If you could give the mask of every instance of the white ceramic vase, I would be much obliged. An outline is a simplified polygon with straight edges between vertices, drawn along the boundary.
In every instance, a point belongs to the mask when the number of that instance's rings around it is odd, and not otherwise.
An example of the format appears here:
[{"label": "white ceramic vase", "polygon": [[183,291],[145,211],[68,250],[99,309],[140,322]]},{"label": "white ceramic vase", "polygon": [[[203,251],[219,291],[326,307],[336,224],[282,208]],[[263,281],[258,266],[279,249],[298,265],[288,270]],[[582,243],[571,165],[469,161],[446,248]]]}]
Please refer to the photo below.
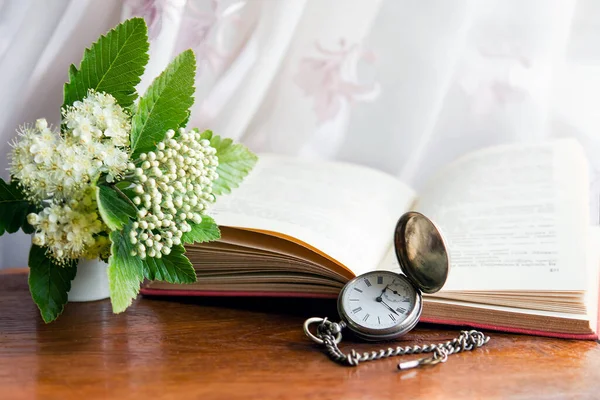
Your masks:
[{"label": "white ceramic vase", "polygon": [[108,298],[110,293],[109,290],[108,276],[107,272],[108,264],[98,259],[93,260],[81,259],[77,266],[77,272],[76,276],[71,283],[71,289],[68,293],[68,302],[83,302],[94,301]]}]

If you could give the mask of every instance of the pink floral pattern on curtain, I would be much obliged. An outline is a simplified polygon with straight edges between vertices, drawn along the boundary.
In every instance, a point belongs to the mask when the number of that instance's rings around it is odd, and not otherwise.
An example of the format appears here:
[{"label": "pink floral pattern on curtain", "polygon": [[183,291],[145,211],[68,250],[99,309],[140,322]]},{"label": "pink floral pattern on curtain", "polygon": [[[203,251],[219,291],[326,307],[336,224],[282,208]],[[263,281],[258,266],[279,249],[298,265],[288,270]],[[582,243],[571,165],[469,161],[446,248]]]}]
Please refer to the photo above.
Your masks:
[{"label": "pink floral pattern on curtain", "polygon": [[[216,72],[222,71],[226,65],[235,54],[232,50],[233,46],[229,37],[235,35],[237,26],[241,23],[241,12],[246,4],[246,0],[194,0],[187,2],[182,17],[181,27],[179,31],[178,45],[179,51],[190,48],[194,50],[198,63],[197,75],[200,75],[204,66]],[[148,26],[150,41],[156,39],[161,32],[164,24],[168,24],[168,15],[172,8],[177,8],[172,0],[125,0],[129,11],[129,16],[138,16],[144,18]]]},{"label": "pink floral pattern on curtain", "polygon": [[165,7],[169,4],[169,0],[126,0],[125,3],[130,9],[131,16],[138,16],[144,18],[148,27],[148,35],[151,40],[158,36],[162,28],[163,16]]},{"label": "pink floral pattern on curtain", "polygon": [[211,0],[203,4],[208,3],[208,9],[201,7],[199,2],[190,2],[183,17],[180,43],[183,48],[189,48],[193,49],[199,62],[199,75],[203,65],[216,72],[221,72],[232,56],[228,35],[235,34],[237,25],[241,22],[241,12],[246,4],[246,0],[230,2],[218,0]]},{"label": "pink floral pattern on curtain", "polygon": [[319,124],[334,118],[340,111],[344,102],[351,104],[361,101],[372,101],[379,95],[380,87],[377,82],[369,83],[360,83],[358,79],[358,66],[361,61],[371,64],[375,63],[376,57],[372,51],[365,50],[358,44],[347,45],[345,40],[341,39],[339,43],[340,47],[338,50],[327,50],[318,43],[314,43],[318,55],[305,57],[300,60],[298,72],[294,78],[295,82],[305,95],[313,98],[314,104],[313,108],[316,114]]},{"label": "pink floral pattern on curtain", "polygon": [[478,45],[475,52],[466,54],[459,81],[459,87],[469,96],[473,113],[480,115],[485,115],[508,106],[512,103],[519,103],[528,98],[531,87],[536,81],[536,72],[533,68],[532,62],[519,47],[506,43],[496,44],[492,46]]}]

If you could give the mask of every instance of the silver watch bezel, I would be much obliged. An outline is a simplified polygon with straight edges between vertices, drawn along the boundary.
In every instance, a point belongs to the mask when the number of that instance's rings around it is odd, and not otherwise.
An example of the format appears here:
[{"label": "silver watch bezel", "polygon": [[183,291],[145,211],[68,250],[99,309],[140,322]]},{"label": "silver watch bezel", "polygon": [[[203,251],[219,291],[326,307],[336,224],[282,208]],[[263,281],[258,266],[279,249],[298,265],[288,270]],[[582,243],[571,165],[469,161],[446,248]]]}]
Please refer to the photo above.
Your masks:
[{"label": "silver watch bezel", "polygon": [[[341,291],[338,297],[337,306],[339,316],[344,322],[356,335],[365,340],[374,341],[395,339],[407,333],[414,328],[418,322],[422,312],[423,302],[421,291],[418,287],[416,287],[406,275],[397,273],[390,271],[371,271],[358,276],[347,282]],[[400,321],[394,326],[384,329],[374,329],[363,326],[353,321],[345,310],[343,303],[343,298],[346,292],[352,285],[356,281],[372,275],[382,273],[392,274],[402,279],[407,283],[414,288],[416,296],[415,302],[415,306],[404,320]]]}]

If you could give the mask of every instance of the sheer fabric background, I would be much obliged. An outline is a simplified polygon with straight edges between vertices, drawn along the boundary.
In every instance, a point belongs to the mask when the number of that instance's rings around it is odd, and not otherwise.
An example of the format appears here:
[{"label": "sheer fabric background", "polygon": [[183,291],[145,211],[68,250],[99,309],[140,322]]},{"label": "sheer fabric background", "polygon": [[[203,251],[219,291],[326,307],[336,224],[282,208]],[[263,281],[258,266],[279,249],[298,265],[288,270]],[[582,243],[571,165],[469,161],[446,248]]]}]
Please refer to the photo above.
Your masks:
[{"label": "sheer fabric background", "polygon": [[[598,209],[600,130],[600,3],[594,0],[127,0],[123,2],[112,0],[0,0],[0,175],[7,178],[9,144],[18,125],[43,117],[57,125],[60,120],[59,108],[69,63],[79,63],[85,47],[121,20],[137,14],[147,20],[151,42],[151,61],[139,88],[143,91],[178,52],[192,47],[198,59],[196,100],[190,125],[240,140],[258,152],[274,152],[316,159],[336,159],[364,164],[390,173],[418,189],[438,168],[471,150],[499,143],[536,141],[552,137],[574,136],[586,147],[592,166],[592,196],[590,203],[595,221]],[[26,266],[30,238],[16,233],[0,237],[0,267]]]}]

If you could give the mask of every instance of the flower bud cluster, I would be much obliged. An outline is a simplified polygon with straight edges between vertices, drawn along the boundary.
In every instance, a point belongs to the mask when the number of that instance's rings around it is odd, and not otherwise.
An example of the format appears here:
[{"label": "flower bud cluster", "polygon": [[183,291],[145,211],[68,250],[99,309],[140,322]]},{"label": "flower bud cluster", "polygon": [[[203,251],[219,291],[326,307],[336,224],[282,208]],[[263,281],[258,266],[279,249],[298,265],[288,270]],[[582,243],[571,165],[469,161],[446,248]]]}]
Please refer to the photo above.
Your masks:
[{"label": "flower bud cluster", "polygon": [[199,224],[209,204],[214,202],[215,197],[212,193],[212,182],[219,177],[216,171],[218,164],[215,148],[211,147],[209,140],[201,140],[201,134],[193,130],[187,132],[181,128],[176,139],[174,130],[168,131],[164,140],[157,144],[156,152],[141,153],[136,165],[131,163],[127,166],[134,177],[136,196],[132,199],[138,208],[138,219],[133,225],[129,238],[134,247],[132,255],[140,256],[143,260],[146,256],[159,258],[170,253],[172,246],[180,244],[182,235],[191,230],[191,224]]},{"label": "flower bud cluster", "polygon": [[97,206],[95,202],[94,189],[90,188],[83,192],[82,198],[72,199],[67,202],[57,202],[53,201],[39,213],[32,213],[28,215],[27,220],[36,230],[32,240],[35,245],[47,247],[49,252],[59,264],[66,264],[69,260],[84,257],[91,258],[107,258],[110,247],[110,240],[106,234],[107,228],[98,215]]}]

